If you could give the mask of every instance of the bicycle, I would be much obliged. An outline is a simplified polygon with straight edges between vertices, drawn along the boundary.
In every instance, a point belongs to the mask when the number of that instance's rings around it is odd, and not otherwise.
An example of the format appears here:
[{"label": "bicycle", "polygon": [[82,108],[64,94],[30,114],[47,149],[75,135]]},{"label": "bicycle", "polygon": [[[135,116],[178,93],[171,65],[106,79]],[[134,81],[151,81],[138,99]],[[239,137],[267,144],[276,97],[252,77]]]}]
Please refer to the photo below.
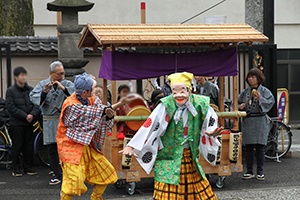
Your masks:
[{"label": "bicycle", "polygon": [[[8,129],[8,123],[6,122],[0,128],[0,164],[5,164],[7,169],[10,169],[11,163],[12,165],[11,156],[12,140],[11,140]],[[41,126],[39,121],[37,121],[33,126],[34,128],[33,133],[37,133],[34,140],[34,151],[35,155],[37,155],[41,162],[47,166],[50,166],[48,159],[48,152],[46,146],[44,146],[43,141],[43,130]],[[5,159],[6,156],[6,161]]]},{"label": "bicycle", "polygon": [[278,162],[280,162],[279,159],[288,153],[291,147],[292,143],[292,134],[290,126],[289,126],[285,124],[280,120],[284,119],[281,117],[276,117],[272,118],[269,118],[271,122],[268,138],[267,144],[264,149],[265,153],[265,157],[269,159],[273,159],[277,161]]}]

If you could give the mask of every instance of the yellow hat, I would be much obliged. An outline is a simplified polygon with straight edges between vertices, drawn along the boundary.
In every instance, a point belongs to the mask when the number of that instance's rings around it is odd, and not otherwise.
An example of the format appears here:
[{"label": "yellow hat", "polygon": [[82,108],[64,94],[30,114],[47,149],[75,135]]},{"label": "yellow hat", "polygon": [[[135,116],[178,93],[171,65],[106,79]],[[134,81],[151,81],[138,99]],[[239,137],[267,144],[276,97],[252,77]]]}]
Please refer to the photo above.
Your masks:
[{"label": "yellow hat", "polygon": [[175,73],[168,76],[168,80],[169,79],[171,83],[170,84],[172,87],[172,84],[177,83],[185,83],[189,89],[190,87],[191,91],[192,89],[191,83],[193,78],[193,74],[191,73],[185,72],[181,72],[183,73]]}]

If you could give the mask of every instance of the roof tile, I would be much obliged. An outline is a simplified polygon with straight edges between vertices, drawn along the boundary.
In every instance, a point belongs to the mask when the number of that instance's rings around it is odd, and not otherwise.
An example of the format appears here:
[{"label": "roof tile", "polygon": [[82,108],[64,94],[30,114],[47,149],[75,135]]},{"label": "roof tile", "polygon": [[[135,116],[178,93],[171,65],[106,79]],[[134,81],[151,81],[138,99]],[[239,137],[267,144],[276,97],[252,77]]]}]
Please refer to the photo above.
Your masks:
[{"label": "roof tile", "polygon": [[[45,37],[25,36],[1,36],[0,39],[0,44],[10,44],[12,53],[22,53],[26,54],[47,53],[57,54],[58,52],[58,38],[56,37]],[[92,48],[84,48],[84,53],[94,53]],[[98,48],[96,53],[100,53],[102,49]],[[2,52],[6,51],[4,50],[6,49],[1,49]]]}]

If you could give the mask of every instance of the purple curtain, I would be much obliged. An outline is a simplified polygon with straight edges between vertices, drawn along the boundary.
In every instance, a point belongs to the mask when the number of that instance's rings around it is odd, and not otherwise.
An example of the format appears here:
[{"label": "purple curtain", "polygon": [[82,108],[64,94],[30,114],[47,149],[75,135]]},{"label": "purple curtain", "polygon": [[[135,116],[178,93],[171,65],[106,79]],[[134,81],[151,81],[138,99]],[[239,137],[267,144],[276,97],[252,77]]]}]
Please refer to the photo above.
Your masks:
[{"label": "purple curtain", "polygon": [[237,67],[237,47],[225,50],[218,50],[206,52],[190,53],[168,54],[137,53],[104,51],[100,69],[99,78],[103,78],[109,80],[120,80],[141,79],[157,77],[170,74],[176,72],[189,72],[195,75],[206,76],[236,76],[238,72]]}]

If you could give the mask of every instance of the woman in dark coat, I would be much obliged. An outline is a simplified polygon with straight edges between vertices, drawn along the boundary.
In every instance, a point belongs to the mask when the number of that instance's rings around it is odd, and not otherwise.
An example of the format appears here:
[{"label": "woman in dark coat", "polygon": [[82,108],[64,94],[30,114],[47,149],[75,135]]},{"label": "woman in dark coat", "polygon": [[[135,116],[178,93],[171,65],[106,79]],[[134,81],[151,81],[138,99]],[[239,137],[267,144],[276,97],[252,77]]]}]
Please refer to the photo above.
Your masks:
[{"label": "woman in dark coat", "polygon": [[260,84],[264,83],[265,78],[262,72],[259,69],[255,68],[249,71],[246,77],[246,81],[250,87],[243,90],[238,97],[239,109],[247,112],[247,117],[243,118],[242,127],[243,136],[242,143],[246,147],[245,158],[246,156],[247,173],[241,178],[245,179],[249,179],[254,178],[253,169],[254,152],[254,148],[256,149],[257,159],[257,174],[256,178],[259,180],[264,180],[265,178],[263,172],[264,158],[264,147],[267,143],[268,136],[270,124],[267,114],[273,106],[275,102],[274,98],[270,90]]}]

